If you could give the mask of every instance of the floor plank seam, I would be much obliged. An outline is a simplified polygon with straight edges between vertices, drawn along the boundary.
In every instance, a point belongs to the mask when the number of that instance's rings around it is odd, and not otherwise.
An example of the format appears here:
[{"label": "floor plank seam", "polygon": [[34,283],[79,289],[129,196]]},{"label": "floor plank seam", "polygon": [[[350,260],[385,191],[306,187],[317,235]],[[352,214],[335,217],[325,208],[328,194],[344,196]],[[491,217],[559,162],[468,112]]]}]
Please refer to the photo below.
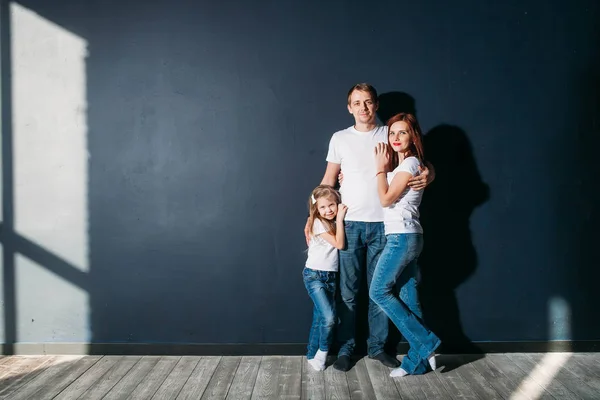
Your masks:
[{"label": "floor plank seam", "polygon": [[305,363],[304,356],[301,356],[301,366],[300,371],[301,375],[300,386],[300,398],[298,399],[302,400],[303,398],[304,392],[303,383],[303,379],[305,371]]},{"label": "floor plank seam", "polygon": [[[465,362],[465,358],[461,358],[462,364],[461,362],[461,367],[469,368],[477,374],[486,382],[488,387],[493,390],[499,398],[503,398],[499,392],[492,386],[494,385],[489,384],[486,378],[471,364],[474,362],[470,361]],[[459,371],[459,372],[463,378],[475,393],[476,393],[476,391],[472,384],[473,383],[462,374],[462,371]]]},{"label": "floor plank seam", "polygon": [[[152,394],[148,399],[152,399],[160,389],[164,383],[173,371],[178,364],[182,359],[181,355],[173,365],[170,370],[166,373],[163,379]],[[149,374],[152,372],[151,370]],[[159,363],[155,364],[158,365],[158,364]],[[160,359],[159,362],[161,361]]]},{"label": "floor plank seam", "polygon": [[[51,398],[54,399],[67,389],[69,387],[75,383],[78,379],[90,369],[103,359],[106,356],[99,356],[101,357],[92,364],[85,370],[74,379],[58,393]],[[83,361],[84,358],[79,359]]]},{"label": "floor plank seam", "polygon": [[256,389],[256,383],[258,379],[258,375],[260,371],[260,368],[262,364],[263,358],[263,356],[261,356],[260,361],[258,366],[256,375],[253,386],[252,385],[252,390],[250,394],[249,398],[252,399],[254,394],[254,390]]},{"label": "floor plank seam", "polygon": [[[523,381],[524,381],[528,378],[532,371],[527,371],[520,366],[518,362],[517,364],[509,355],[505,353],[505,354],[510,361],[514,363],[516,367],[524,373],[524,376]],[[537,380],[535,381],[538,386],[542,388],[543,392],[555,399],[557,398],[547,389],[549,388],[542,386]]]},{"label": "floor plank seam", "polygon": [[[579,398],[580,396],[572,390],[570,389],[569,385],[568,385],[558,378],[558,373],[562,370],[564,366],[561,366],[554,378],[557,381],[576,397]],[[588,385],[577,376],[567,369],[564,370],[569,374],[575,375],[574,376],[574,378],[578,383],[588,387],[590,386]],[[537,364],[536,360],[534,359],[528,354],[523,353],[529,360],[535,364]],[[573,354],[575,353],[570,353]]]},{"label": "floor plank seam", "polygon": [[[57,361],[54,359],[50,359],[52,360],[47,362],[42,363],[39,367],[29,372],[25,372],[19,379],[12,383],[6,388],[5,388],[0,396],[1,399],[4,399],[17,395],[26,388],[29,383],[34,380],[40,375],[44,372],[49,369],[53,367],[53,361]],[[27,380],[25,384],[19,387],[12,393],[7,390],[14,385],[16,385],[23,380]],[[44,369],[43,366],[47,364],[52,364],[48,368]],[[30,375],[29,379],[26,375]],[[32,376],[30,374],[34,375]],[[6,391],[8,392],[4,393]]]},{"label": "floor plank seam", "polygon": [[111,387],[107,389],[105,394],[99,399],[102,400],[112,391],[112,389],[120,383],[122,379],[124,379],[131,370],[135,370],[133,369],[140,363],[143,358],[143,356],[142,356],[122,375]]},{"label": "floor plank seam", "polygon": [[187,383],[193,374],[194,371],[203,359],[205,357],[199,357],[197,364],[196,362],[193,368],[192,368],[190,373],[181,386],[177,392],[173,397],[173,399],[177,399],[179,396],[184,387],[188,384]]},{"label": "floor plank seam", "polygon": [[[15,379],[15,381],[11,383],[0,391],[0,398],[4,398],[10,392],[10,388],[16,385],[23,380],[30,380],[35,379],[35,377],[43,372],[43,368],[49,363],[51,367],[55,358],[53,357],[48,360],[41,363],[40,366],[29,373],[24,374],[19,379]],[[34,374],[29,379],[26,375],[30,374]],[[11,356],[14,360],[15,356]],[[21,389],[18,387],[17,391]],[[9,379],[11,378],[6,378]]]},{"label": "floor plank seam", "polygon": [[[186,384],[190,377],[200,361],[201,361],[201,356],[200,359],[199,358],[198,363],[194,364],[193,368],[191,368],[191,372],[190,373],[181,386],[177,392],[173,395],[173,399],[176,399],[179,395],[181,391]],[[180,360],[180,362],[182,361],[184,357],[182,356]],[[179,363],[177,363],[174,368],[176,368]],[[156,395],[156,393],[155,393],[152,398],[153,399]],[[169,375],[166,379],[171,375],[169,373]]]},{"label": "floor plank seam", "polygon": [[203,390],[201,394],[200,393],[198,399],[201,399],[204,395],[204,394],[210,385],[211,382],[216,372],[219,368],[221,364],[222,363],[223,363],[226,357],[227,356],[220,356],[219,362],[218,363],[215,367],[210,375],[209,379],[207,381],[206,385]]},{"label": "floor plank seam", "polygon": [[233,382],[241,364],[242,364],[242,361],[243,357],[240,357],[240,359],[236,367],[234,372],[233,370],[233,376],[231,380],[228,385],[226,393],[225,393],[223,398],[226,399],[229,394],[230,391],[232,386],[233,386]]}]

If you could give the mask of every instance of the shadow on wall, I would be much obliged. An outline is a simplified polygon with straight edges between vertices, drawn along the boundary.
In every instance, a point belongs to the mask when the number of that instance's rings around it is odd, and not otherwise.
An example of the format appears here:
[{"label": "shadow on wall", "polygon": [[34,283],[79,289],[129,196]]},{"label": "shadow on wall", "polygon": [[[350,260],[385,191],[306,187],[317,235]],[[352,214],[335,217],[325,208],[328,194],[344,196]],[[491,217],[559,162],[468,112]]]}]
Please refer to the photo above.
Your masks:
[{"label": "shadow on wall", "polygon": [[[471,238],[470,225],[470,217],[474,210],[489,199],[489,188],[482,180],[475,162],[470,142],[465,132],[457,126],[439,125],[428,132],[424,138],[426,159],[435,167],[436,179],[427,189],[420,208],[425,241],[425,246],[419,262],[421,273],[420,294],[425,320],[428,326],[439,336],[443,343],[443,351],[447,353],[480,353],[478,349],[463,332],[456,293],[456,289],[474,274],[477,267],[477,255]],[[389,92],[381,95],[378,116],[383,123],[395,114],[400,112],[417,113],[414,97],[402,92]],[[393,328],[390,334],[390,342],[395,343],[400,336]],[[460,193],[456,189],[457,170],[461,180]]]},{"label": "shadow on wall", "polygon": [[[444,353],[475,353],[479,351],[464,333],[461,325],[460,312],[456,295],[456,289],[473,275],[477,267],[477,255],[472,240],[470,228],[470,218],[475,208],[481,205],[489,199],[489,188],[482,180],[475,162],[470,143],[465,132],[458,127],[449,125],[439,125],[426,133],[424,142],[426,158],[435,166],[436,178],[434,182],[428,189],[421,206],[421,217],[425,238],[425,247],[420,258],[421,276],[420,294],[425,318],[428,325],[442,340]],[[459,177],[460,185],[456,184]]]},{"label": "shadow on wall", "polygon": [[416,116],[415,99],[410,95],[403,92],[387,92],[379,95],[379,107],[377,111],[377,115],[383,125],[394,115],[401,112],[410,113]]},{"label": "shadow on wall", "polygon": [[[576,164],[570,167],[570,183],[560,191],[564,205],[570,203],[571,207],[567,210],[573,223],[577,224],[575,252],[571,253],[567,265],[575,267],[576,271],[569,271],[569,275],[575,274],[575,284],[569,300],[572,307],[572,338],[590,340],[600,339],[592,333],[600,330],[598,315],[598,282],[600,278],[600,257],[597,250],[598,242],[598,227],[600,223],[600,214],[597,209],[600,202],[600,192],[597,182],[600,172],[600,164],[597,160],[600,143],[600,27],[595,27],[595,53],[583,73],[579,74],[576,82],[573,86],[580,101],[576,106],[572,125],[566,126],[564,140],[566,145],[573,140],[575,144]],[[600,7],[596,7],[596,15],[600,15]]]}]

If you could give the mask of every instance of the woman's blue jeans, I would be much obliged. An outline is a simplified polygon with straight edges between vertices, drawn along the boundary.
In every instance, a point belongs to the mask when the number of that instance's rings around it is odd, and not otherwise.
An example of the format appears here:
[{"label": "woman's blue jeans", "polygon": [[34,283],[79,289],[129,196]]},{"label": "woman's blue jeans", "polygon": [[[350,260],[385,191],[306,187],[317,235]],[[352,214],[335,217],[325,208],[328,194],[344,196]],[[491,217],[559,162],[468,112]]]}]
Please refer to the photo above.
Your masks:
[{"label": "woman's blue jeans", "polygon": [[370,297],[385,313],[396,326],[409,344],[408,354],[403,359],[401,367],[410,374],[423,374],[428,370],[429,364],[427,358],[440,344],[439,338],[425,326],[422,320],[422,313],[418,299],[416,285],[416,278],[418,270],[417,261],[423,247],[423,235],[415,233],[407,234],[388,234],[386,244],[375,269],[369,292]]}]

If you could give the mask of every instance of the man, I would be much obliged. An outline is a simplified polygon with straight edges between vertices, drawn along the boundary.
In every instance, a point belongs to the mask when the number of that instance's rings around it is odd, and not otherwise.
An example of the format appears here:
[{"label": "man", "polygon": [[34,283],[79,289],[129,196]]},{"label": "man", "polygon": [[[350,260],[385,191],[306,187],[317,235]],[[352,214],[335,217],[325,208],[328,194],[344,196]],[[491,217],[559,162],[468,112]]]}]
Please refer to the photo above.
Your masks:
[{"label": "man", "polygon": [[[360,288],[360,280],[365,267],[367,272],[367,283],[369,287],[378,259],[385,245],[385,238],[383,220],[383,211],[377,193],[376,171],[374,157],[374,149],[378,142],[388,143],[387,127],[378,125],[376,121],[376,112],[378,108],[378,99],[376,90],[370,84],[362,83],[353,86],[348,93],[348,111],[354,117],[355,125],[335,133],[331,139],[327,156],[327,167],[321,183],[334,186],[339,174],[343,171],[343,181],[340,188],[342,200],[348,207],[345,223],[347,245],[345,249],[339,251],[340,273],[340,293],[337,310],[340,321],[337,333],[340,348],[334,368],[347,372],[351,367],[351,359],[355,346],[355,317],[357,296]],[[384,352],[384,347],[388,334],[388,319],[384,312],[371,300],[369,300],[368,321],[369,325],[368,354],[370,358],[378,360],[388,367],[395,368],[401,364],[398,360]],[[411,178],[408,185],[417,190],[423,189],[433,178],[428,169],[424,169],[419,176]],[[308,241],[308,225],[304,230]]]}]

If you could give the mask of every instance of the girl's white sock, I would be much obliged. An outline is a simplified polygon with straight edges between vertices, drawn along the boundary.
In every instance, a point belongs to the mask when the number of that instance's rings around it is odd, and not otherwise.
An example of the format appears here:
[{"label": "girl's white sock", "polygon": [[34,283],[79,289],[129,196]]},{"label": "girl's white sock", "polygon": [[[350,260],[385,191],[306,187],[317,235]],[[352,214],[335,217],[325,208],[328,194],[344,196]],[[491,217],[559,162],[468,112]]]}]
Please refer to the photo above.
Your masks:
[{"label": "girl's white sock", "polygon": [[312,359],[307,360],[310,366],[316,371],[323,371],[324,369],[324,367],[314,358]]},{"label": "girl's white sock", "polygon": [[309,364],[317,371],[323,371],[325,368],[326,360],[328,352],[324,351],[318,350],[313,359],[308,360]]}]

